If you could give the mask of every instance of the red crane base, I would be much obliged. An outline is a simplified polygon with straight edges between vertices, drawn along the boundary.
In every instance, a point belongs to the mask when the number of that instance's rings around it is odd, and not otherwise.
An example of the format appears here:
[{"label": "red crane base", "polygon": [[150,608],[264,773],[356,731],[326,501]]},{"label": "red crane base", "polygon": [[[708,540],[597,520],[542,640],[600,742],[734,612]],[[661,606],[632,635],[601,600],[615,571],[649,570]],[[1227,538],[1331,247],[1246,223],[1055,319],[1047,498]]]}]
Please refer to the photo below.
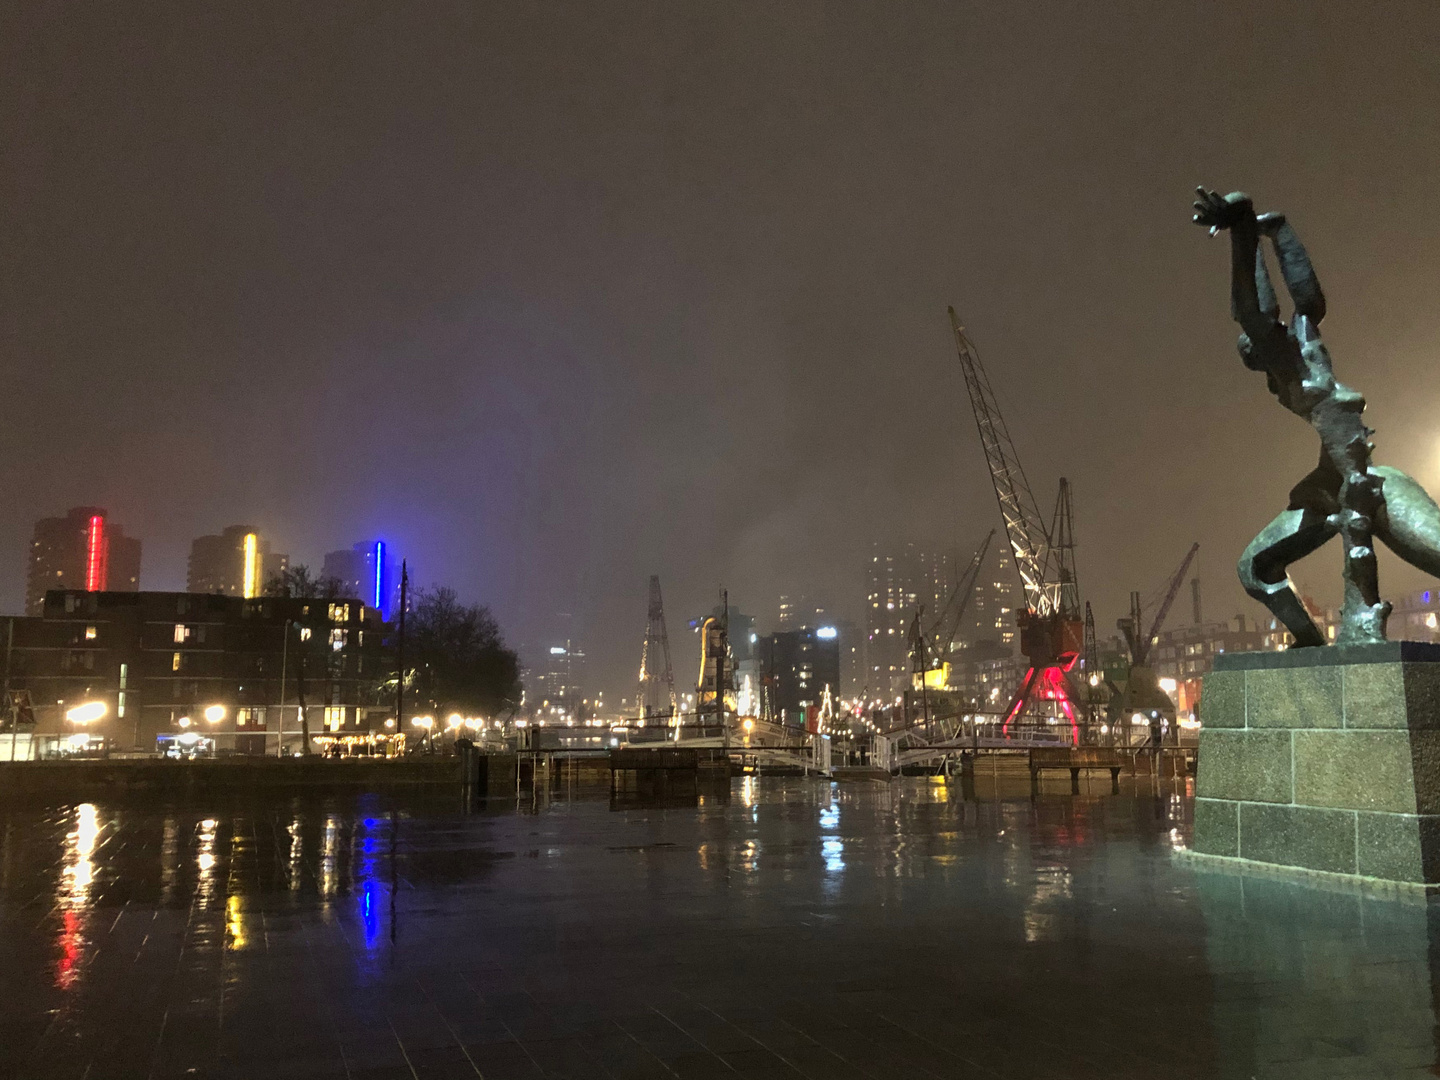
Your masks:
[{"label": "red crane base", "polygon": [[1073,744],[1078,746],[1080,741],[1077,717],[1077,701],[1067,673],[1075,664],[1078,658],[1074,654],[1060,658],[1056,663],[1030,666],[1004,715],[1002,726],[1002,737],[1010,738],[1010,726],[1022,717],[1029,705],[1056,701],[1070,724]]}]

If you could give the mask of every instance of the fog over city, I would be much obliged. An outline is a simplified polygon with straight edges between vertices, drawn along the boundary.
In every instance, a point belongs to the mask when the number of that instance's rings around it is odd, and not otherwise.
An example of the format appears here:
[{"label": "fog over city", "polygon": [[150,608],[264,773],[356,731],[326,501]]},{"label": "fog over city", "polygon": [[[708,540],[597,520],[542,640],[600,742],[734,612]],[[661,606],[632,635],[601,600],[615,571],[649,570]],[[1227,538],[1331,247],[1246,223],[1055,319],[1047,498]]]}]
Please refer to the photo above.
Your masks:
[{"label": "fog over city", "polygon": [[[296,563],[378,536],[409,559],[417,577],[489,606],[528,664],[559,637],[583,642],[595,688],[633,693],[651,573],[663,580],[680,682],[693,678],[688,620],[728,595],[770,628],[782,594],[803,593],[860,622],[870,544],[946,546],[964,558],[999,520],[945,313],[953,303],[986,362],[1032,484],[1047,512],[1061,474],[1073,483],[1081,592],[1107,635],[1133,589],[1154,591],[1196,540],[1207,614],[1263,614],[1235,583],[1234,559],[1316,461],[1317,439],[1240,362],[1228,310],[1228,246],[1189,223],[1194,185],[1246,190],[1302,231],[1331,304],[1324,331],[1339,377],[1365,393],[1379,461],[1440,486],[1440,200],[1438,9],[1432,2],[1146,5],[1100,20],[1091,6],[887,3],[667,4],[426,5],[423,18],[385,4],[269,3],[221,6],[10,4],[0,18],[0,346],[4,362],[0,463],[0,607],[20,611],[32,523],[77,505],[99,505],[144,544],[142,589],[183,590],[191,540],[240,522],[256,527]],[[1338,600],[1339,548],[1332,543],[1293,573],[1324,604]],[[1384,553],[1380,581],[1389,594],[1424,581]]]}]

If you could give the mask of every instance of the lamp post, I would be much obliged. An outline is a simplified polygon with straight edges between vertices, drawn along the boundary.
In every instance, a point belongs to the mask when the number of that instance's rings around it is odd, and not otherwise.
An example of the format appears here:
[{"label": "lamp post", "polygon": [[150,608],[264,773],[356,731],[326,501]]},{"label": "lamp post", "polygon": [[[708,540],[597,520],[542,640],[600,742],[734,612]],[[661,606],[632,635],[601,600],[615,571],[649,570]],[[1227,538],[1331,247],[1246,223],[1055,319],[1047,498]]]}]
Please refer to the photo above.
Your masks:
[{"label": "lamp post", "polygon": [[408,597],[408,560],[402,560],[402,575],[400,587],[397,646],[397,677],[395,726],[397,734],[403,732],[403,702],[405,671],[404,666],[405,620]]}]

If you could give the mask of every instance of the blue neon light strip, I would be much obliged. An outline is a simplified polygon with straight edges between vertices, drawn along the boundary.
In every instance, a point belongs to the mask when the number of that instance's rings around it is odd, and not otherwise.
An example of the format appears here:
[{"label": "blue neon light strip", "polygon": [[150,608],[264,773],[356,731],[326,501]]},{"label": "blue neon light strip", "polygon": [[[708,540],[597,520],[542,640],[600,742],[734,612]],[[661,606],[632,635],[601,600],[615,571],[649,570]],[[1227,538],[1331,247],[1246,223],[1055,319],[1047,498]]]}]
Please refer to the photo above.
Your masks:
[{"label": "blue neon light strip", "polygon": [[375,546],[374,601],[373,606],[383,611],[384,606],[382,602],[383,590],[383,573],[384,545],[383,541],[376,541]]}]

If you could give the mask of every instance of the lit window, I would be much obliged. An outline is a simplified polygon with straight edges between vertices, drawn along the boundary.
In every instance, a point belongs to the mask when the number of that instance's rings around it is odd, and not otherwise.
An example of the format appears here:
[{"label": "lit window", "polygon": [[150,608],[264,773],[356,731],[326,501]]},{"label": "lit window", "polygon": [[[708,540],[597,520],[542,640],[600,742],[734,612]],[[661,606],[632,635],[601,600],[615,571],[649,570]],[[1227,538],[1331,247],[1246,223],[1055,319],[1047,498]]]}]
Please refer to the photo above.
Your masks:
[{"label": "lit window", "polygon": [[174,652],[172,659],[172,671],[180,671],[182,664],[182,654],[179,652]]},{"label": "lit window", "polygon": [[348,630],[336,628],[332,629],[330,638],[332,651],[340,651],[345,647],[347,640]]},{"label": "lit window", "polygon": [[174,635],[173,639],[175,643],[183,643],[189,640],[192,633],[192,629],[184,624],[176,624],[174,628]]},{"label": "lit window", "polygon": [[299,633],[299,637],[302,642],[310,640],[312,635],[311,632],[311,628],[307,627],[301,627]]},{"label": "lit window", "polygon": [[92,625],[86,627],[85,634],[85,640],[95,640],[97,636],[97,627]]},{"label": "lit window", "polygon": [[331,622],[345,623],[349,621],[350,611],[348,603],[344,604],[337,604],[333,603],[329,605],[329,618]]}]

